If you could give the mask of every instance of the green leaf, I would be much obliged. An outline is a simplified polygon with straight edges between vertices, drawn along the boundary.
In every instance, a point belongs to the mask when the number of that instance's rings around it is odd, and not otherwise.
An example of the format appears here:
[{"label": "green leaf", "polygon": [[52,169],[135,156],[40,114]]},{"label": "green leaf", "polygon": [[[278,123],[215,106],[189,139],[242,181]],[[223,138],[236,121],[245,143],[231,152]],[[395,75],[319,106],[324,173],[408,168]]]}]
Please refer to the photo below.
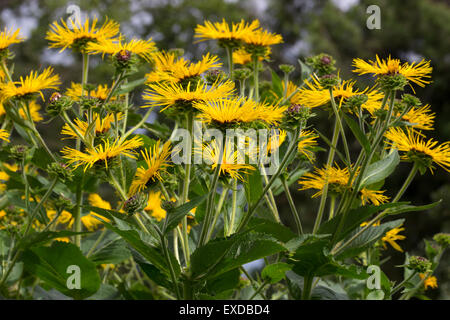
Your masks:
[{"label": "green leaf", "polygon": [[78,232],[66,231],[65,230],[61,231],[53,232],[55,231],[33,232],[29,234],[20,240],[18,247],[23,250],[31,247],[44,244],[49,241],[53,239],[65,237],[69,237],[80,234],[86,234],[89,232]]},{"label": "green leaf", "polygon": [[372,290],[367,296],[367,300],[383,300],[385,295],[385,293],[381,290]]},{"label": "green leaf", "polygon": [[[384,223],[379,226],[371,226],[348,245],[341,253],[337,255],[336,259],[344,259],[353,257],[364,251],[371,246],[377,241],[383,237],[387,231],[400,226],[404,221],[404,219],[400,219],[385,223]],[[349,234],[348,238],[352,237],[355,234],[362,229],[361,227]]]},{"label": "green leaf", "polygon": [[244,182],[245,192],[249,206],[254,205],[261,195],[263,191],[262,178],[259,170],[252,170],[245,174],[244,175]]},{"label": "green leaf", "polygon": [[248,228],[255,232],[267,234],[284,243],[285,243],[292,239],[296,237],[296,234],[290,230],[290,229],[279,223],[278,223],[265,219],[253,217],[248,224]]},{"label": "green leaf", "polygon": [[333,275],[339,275],[352,278],[361,279],[367,278],[367,273],[363,270],[353,265],[349,266],[342,265],[333,259],[333,258],[329,252],[330,241],[325,239],[318,238],[313,235],[309,235],[304,237],[303,241],[292,256],[291,261],[293,265],[292,271],[299,275],[305,277]]},{"label": "green leaf", "polygon": [[215,296],[220,293],[229,290],[234,289],[238,286],[240,279],[240,273],[239,268],[236,268],[224,273],[210,279],[206,283],[206,288],[209,294]]},{"label": "green leaf", "polygon": [[389,215],[395,215],[407,212],[418,211],[424,211],[433,208],[438,205],[442,202],[442,198],[440,200],[430,204],[419,206],[417,206],[406,204],[398,206],[389,210],[388,211]]},{"label": "green leaf", "polygon": [[136,88],[137,87],[144,84],[146,81],[146,77],[139,79],[121,85],[118,89],[115,94],[118,95],[124,94],[129,92]]},{"label": "green leaf", "polygon": [[262,270],[261,276],[263,280],[267,281],[272,284],[276,283],[284,279],[286,275],[286,272],[292,269],[292,265],[286,263],[278,262],[280,263],[276,263],[268,265]]},{"label": "green leaf", "polygon": [[301,68],[301,81],[304,81],[309,78],[312,72],[311,68],[299,59],[298,58],[298,62]]},{"label": "green leaf", "polygon": [[48,165],[53,162],[53,160],[49,154],[48,154],[44,148],[38,148],[34,153],[31,162],[41,169],[46,170],[47,170],[47,165]]},{"label": "green leaf", "polygon": [[118,264],[126,260],[131,256],[130,252],[127,247],[126,242],[121,239],[117,239],[112,241],[108,241],[105,243],[101,243],[91,256],[88,258],[92,261],[97,265],[104,264]]},{"label": "green leaf", "polygon": [[[143,241],[138,231],[130,229],[128,230],[122,230],[110,224],[111,223],[104,222],[105,226],[119,235],[126,241],[139,253],[150,263],[159,269],[168,276],[169,274],[169,268],[162,252],[159,247],[155,247],[146,242]],[[180,274],[181,270],[179,265],[176,259],[172,254],[171,260],[176,276]]]},{"label": "green leaf", "polygon": [[272,89],[276,94],[279,97],[283,97],[283,88],[281,80],[275,71],[271,70],[272,80]]},{"label": "green leaf", "polygon": [[[399,202],[395,203],[390,203],[382,204],[378,206],[372,205],[368,205],[356,208],[349,211],[346,218],[345,223],[339,236],[337,236],[336,241],[340,241],[341,240],[352,231],[360,226],[360,224],[366,221],[370,216],[383,210],[397,207],[408,204],[408,202]],[[342,215],[339,215],[334,217],[330,220],[322,224],[318,232],[320,234],[334,234],[336,231]]]},{"label": "green leaf", "polygon": [[366,154],[370,154],[371,149],[369,141],[368,141],[366,136],[361,130],[359,126],[354,120],[342,113],[343,117],[343,118],[354,135],[358,141],[364,149]]},{"label": "green leaf", "polygon": [[[96,269],[95,264],[83,256],[79,248],[74,244],[57,241],[53,243],[51,247],[37,247],[26,250],[23,254],[22,257],[26,271],[38,277],[47,284],[68,296],[78,299],[84,299],[94,294],[99,289],[101,281],[98,273]],[[69,289],[67,285],[67,281],[71,273],[67,273],[68,267],[73,265],[80,267],[80,279],[81,289]]]},{"label": "green leaf", "polygon": [[180,222],[183,218],[185,216],[193,209],[200,205],[206,199],[208,195],[206,194],[192,199],[188,202],[184,204],[173,209],[167,211],[167,219],[165,227],[162,231],[165,234],[175,228]]},{"label": "green leaf", "polygon": [[211,241],[204,246],[197,248],[191,256],[191,268],[192,278],[200,278],[217,276],[242,265],[249,262],[286,250],[282,244],[272,237],[265,234],[253,233],[248,232],[223,239],[218,239]]},{"label": "green leaf", "polygon": [[367,186],[375,183],[384,179],[392,174],[398,164],[399,164],[400,160],[397,150],[393,150],[386,158],[380,160],[369,165],[361,181],[360,188],[361,189]]}]

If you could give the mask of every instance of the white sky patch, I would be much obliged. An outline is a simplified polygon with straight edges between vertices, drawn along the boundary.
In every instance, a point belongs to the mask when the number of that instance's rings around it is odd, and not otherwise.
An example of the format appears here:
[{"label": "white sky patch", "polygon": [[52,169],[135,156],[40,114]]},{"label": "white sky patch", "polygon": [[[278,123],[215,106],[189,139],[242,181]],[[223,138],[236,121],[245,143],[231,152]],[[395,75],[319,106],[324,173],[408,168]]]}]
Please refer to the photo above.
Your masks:
[{"label": "white sky patch", "polygon": [[73,56],[70,52],[69,50],[66,50],[60,53],[59,54],[59,49],[53,49],[48,48],[44,49],[41,55],[41,61],[49,64],[56,65],[68,66],[72,65],[75,61],[74,57]]},{"label": "white sky patch", "polygon": [[354,6],[359,3],[359,0],[332,0],[333,4],[337,6],[341,11],[347,11]]}]

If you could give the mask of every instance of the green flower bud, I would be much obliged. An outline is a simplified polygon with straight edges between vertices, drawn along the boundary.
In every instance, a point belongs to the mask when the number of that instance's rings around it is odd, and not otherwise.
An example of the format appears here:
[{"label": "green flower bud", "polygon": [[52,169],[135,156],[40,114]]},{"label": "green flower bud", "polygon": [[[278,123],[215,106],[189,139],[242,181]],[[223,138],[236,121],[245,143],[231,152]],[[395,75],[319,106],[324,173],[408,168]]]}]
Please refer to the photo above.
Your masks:
[{"label": "green flower bud", "polygon": [[426,273],[430,271],[431,271],[432,263],[427,259],[423,257],[419,256],[411,256],[409,260],[409,264],[407,266],[409,269],[414,270],[419,273]]},{"label": "green flower bud", "polygon": [[377,79],[376,81],[383,91],[402,90],[403,90],[404,86],[408,84],[408,80],[401,74],[397,73],[399,74],[394,74],[380,75]]},{"label": "green flower bud", "polygon": [[22,162],[22,161],[27,155],[29,149],[28,146],[24,145],[15,145],[10,148],[10,152],[11,158],[12,158],[18,162]]},{"label": "green flower bud", "polygon": [[279,65],[280,70],[286,74],[290,74],[291,73],[295,70],[295,67],[293,65],[287,64],[283,64]]},{"label": "green flower bud", "polygon": [[235,69],[233,73],[234,79],[238,81],[243,81],[250,77],[252,72],[249,68],[238,68],[240,69]]},{"label": "green flower bud", "polygon": [[123,112],[126,110],[126,106],[125,103],[119,100],[115,100],[117,101],[111,101],[109,102],[104,106],[107,111],[111,113],[118,113]]},{"label": "green flower bud", "polygon": [[59,196],[59,197],[53,200],[52,203],[54,207],[57,211],[67,210],[71,210],[75,205],[69,198],[63,196]]},{"label": "green flower bud", "polygon": [[328,74],[330,74],[336,71],[335,64],[336,62],[333,57],[327,54],[321,53],[321,54],[311,57],[307,58],[306,60],[306,64],[312,67],[315,72],[317,73],[319,77]]},{"label": "green flower bud", "polygon": [[298,125],[305,124],[310,117],[315,116],[311,112],[310,108],[308,108],[299,104],[291,104],[285,112],[283,121],[285,125],[292,128],[296,128]]},{"label": "green flower bud", "polygon": [[124,204],[124,209],[127,213],[129,215],[133,215],[138,212],[141,212],[147,206],[148,196],[147,194],[142,193],[138,193],[126,200]]},{"label": "green flower bud", "polygon": [[439,233],[435,235],[434,234],[433,240],[437,242],[438,244],[444,248],[448,248],[446,247],[450,246],[450,234],[448,233]]},{"label": "green flower bud", "polygon": [[363,104],[367,102],[368,98],[369,97],[365,94],[358,94],[360,95],[355,95],[350,97],[346,100],[345,107],[353,111],[356,111],[360,109]]},{"label": "green flower bud", "polygon": [[334,87],[339,85],[340,80],[338,76],[333,74],[326,74],[319,78],[320,84],[323,88],[328,89],[334,88]]},{"label": "green flower bud", "polygon": [[57,162],[53,162],[47,166],[48,173],[56,177],[61,181],[64,182],[68,181],[72,181],[73,175],[73,173],[69,166],[65,165],[67,164]]},{"label": "green flower bud", "polygon": [[402,97],[402,102],[408,107],[420,107],[422,104],[420,100],[416,97],[412,95],[408,94],[403,94]]},{"label": "green flower bud", "polygon": [[46,109],[47,112],[50,116],[55,117],[59,115],[64,111],[68,110],[72,108],[73,103],[72,99],[66,96],[62,96],[59,92],[54,92],[49,99]]}]

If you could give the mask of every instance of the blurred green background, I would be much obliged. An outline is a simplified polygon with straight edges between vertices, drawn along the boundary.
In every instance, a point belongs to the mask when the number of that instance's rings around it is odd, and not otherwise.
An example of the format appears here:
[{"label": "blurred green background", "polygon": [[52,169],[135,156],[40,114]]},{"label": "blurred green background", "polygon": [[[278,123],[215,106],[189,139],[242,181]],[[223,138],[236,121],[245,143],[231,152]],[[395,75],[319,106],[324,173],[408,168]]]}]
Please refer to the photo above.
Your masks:
[{"label": "blurred green background", "polygon": [[[388,55],[412,62],[424,58],[431,61],[433,68],[433,83],[424,88],[417,88],[416,93],[424,103],[429,103],[436,114],[435,131],[426,134],[443,142],[450,140],[450,12],[448,1],[426,0],[333,0],[248,0],[244,1],[230,0],[100,0],[78,1],[48,0],[1,0],[0,5],[1,27],[21,27],[21,34],[29,40],[13,47],[15,54],[15,77],[27,74],[30,70],[53,65],[67,86],[72,81],[80,82],[81,68],[80,58],[67,50],[61,54],[47,48],[45,34],[51,21],[67,18],[66,9],[68,5],[75,4],[81,7],[83,13],[99,16],[100,22],[107,16],[121,23],[121,31],[128,37],[152,37],[160,49],[184,48],[186,58],[198,58],[208,50],[215,54],[224,55],[223,51],[213,42],[194,43],[193,29],[205,19],[218,21],[225,17],[227,21],[259,19],[263,27],[283,35],[284,43],[273,48],[272,60],[268,65],[279,73],[278,64],[288,63],[298,66],[297,59],[324,52],[336,57],[343,78],[357,77],[349,71],[353,57],[373,59],[376,53],[384,57]],[[405,250],[412,254],[424,255],[424,239],[431,239],[434,234],[440,232],[450,232],[450,174],[439,168],[433,175],[429,173],[417,177],[404,198],[416,204],[424,204],[443,199],[441,205],[427,212],[409,213],[405,224],[407,239],[399,243]],[[427,291],[428,296],[437,299],[450,299],[450,256],[447,251],[436,274],[440,288]],[[312,193],[297,192],[294,184],[293,189],[295,199],[307,228],[312,226],[317,200],[311,200]],[[392,258],[382,267],[390,278],[397,281],[402,277],[400,268],[395,267],[403,263],[403,254],[390,248],[383,253]],[[112,74],[100,58],[91,59],[90,82],[108,83]],[[411,165],[404,162],[386,184],[390,197],[400,187]],[[381,29],[370,30],[366,27],[367,7],[374,4],[381,8]],[[60,123],[54,121],[40,126],[45,135],[53,138],[50,144],[56,150],[60,144]],[[330,134],[331,126],[324,113],[311,120],[320,131]],[[281,195],[277,200],[284,221],[291,225],[289,208],[285,198]],[[371,77],[358,77],[361,88],[371,84]],[[320,153],[317,158],[323,159],[326,154]],[[292,78],[298,81],[298,72]]]}]

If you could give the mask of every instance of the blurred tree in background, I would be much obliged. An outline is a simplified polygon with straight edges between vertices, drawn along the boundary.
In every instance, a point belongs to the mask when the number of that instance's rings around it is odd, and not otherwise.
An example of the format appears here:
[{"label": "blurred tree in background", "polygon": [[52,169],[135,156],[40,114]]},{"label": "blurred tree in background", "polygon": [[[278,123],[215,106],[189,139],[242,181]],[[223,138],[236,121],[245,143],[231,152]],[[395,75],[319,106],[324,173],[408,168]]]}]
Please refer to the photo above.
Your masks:
[{"label": "blurred tree in background", "polygon": [[[51,22],[67,17],[66,9],[69,4],[78,4],[84,13],[98,16],[101,23],[104,15],[121,23],[121,29],[125,36],[147,38],[152,37],[160,49],[183,48],[187,58],[197,59],[208,50],[215,54],[224,55],[223,51],[211,42],[194,43],[194,27],[205,19],[218,21],[225,17],[229,21],[250,20],[257,17],[266,28],[283,35],[284,43],[274,49],[269,67],[278,72],[278,65],[284,63],[298,65],[297,59],[323,52],[333,55],[342,71],[341,76],[345,79],[357,76],[350,73],[352,58],[357,57],[374,60],[376,53],[383,57],[390,55],[408,61],[420,60],[422,56],[433,63],[433,83],[425,88],[418,88],[416,93],[425,104],[429,103],[438,115],[434,131],[429,135],[442,141],[450,140],[450,54],[450,7],[447,1],[427,0],[334,0],[249,0],[245,1],[227,0],[91,0],[87,1],[41,0],[3,0],[0,4],[0,16],[3,27],[19,27],[28,40],[14,47],[16,76],[26,74],[37,66],[53,65],[67,87],[71,81],[80,82],[80,58],[68,52],[57,54],[58,50],[48,49],[45,35]],[[405,226],[407,238],[401,245],[408,252],[419,254],[424,250],[423,238],[431,238],[436,232],[450,232],[450,179],[448,174],[440,174],[440,168],[434,176],[418,176],[405,197],[411,199],[417,204],[429,203],[442,198],[444,203],[429,212],[410,213]],[[450,271],[448,267],[450,259],[447,255],[438,271],[439,288],[430,293],[434,298],[450,299]],[[90,82],[105,83],[110,82],[112,74],[106,64],[101,64],[101,57],[95,57],[91,62]],[[312,201],[309,194],[295,192],[295,198],[306,224],[312,225],[312,212],[308,212]],[[366,28],[367,7],[374,4],[381,8],[381,30]],[[393,250],[389,250],[392,259],[386,263],[387,272],[393,280],[398,280],[402,256]],[[408,164],[402,164],[401,170],[387,182],[387,188],[398,189],[409,169]],[[330,130],[325,113],[313,119],[317,128],[330,135]],[[39,128],[48,136],[55,136],[55,130],[61,126],[56,120]],[[373,85],[370,77],[357,77],[363,85]],[[281,198],[280,213],[288,212],[288,203]],[[58,138],[53,141],[52,147],[58,148]],[[293,80],[299,80],[299,70],[293,76]]]}]

